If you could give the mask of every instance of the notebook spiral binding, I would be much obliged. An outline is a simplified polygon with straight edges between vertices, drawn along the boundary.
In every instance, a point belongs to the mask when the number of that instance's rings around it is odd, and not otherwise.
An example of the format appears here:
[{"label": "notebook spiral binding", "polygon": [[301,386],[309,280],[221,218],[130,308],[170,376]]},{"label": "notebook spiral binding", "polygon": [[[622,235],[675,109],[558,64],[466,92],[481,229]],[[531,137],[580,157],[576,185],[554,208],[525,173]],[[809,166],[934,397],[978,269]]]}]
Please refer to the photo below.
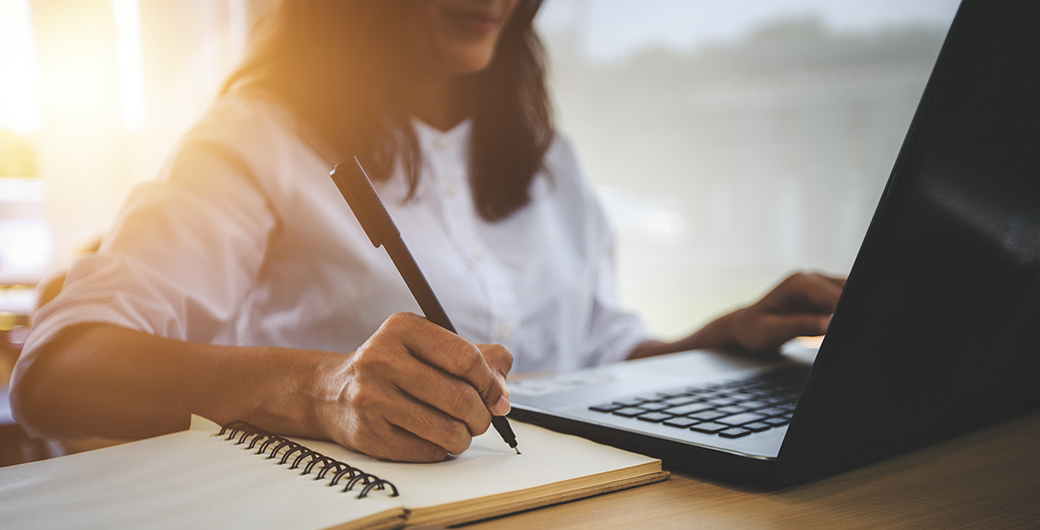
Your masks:
[{"label": "notebook spiral binding", "polygon": [[363,486],[357,498],[364,498],[373,490],[383,491],[389,486],[392,498],[398,496],[397,488],[390,482],[314,451],[302,445],[239,420],[225,424],[215,436],[226,436],[225,441],[235,440],[234,445],[248,444],[244,449],[251,450],[258,446],[257,455],[267,454],[267,459],[274,459],[280,456],[277,465],[284,465],[291,462],[288,469],[297,469],[302,467],[302,476],[316,471],[315,480],[320,480],[332,475],[331,479],[327,485],[334,488],[340,481],[347,480],[343,492],[351,491],[357,486]]}]

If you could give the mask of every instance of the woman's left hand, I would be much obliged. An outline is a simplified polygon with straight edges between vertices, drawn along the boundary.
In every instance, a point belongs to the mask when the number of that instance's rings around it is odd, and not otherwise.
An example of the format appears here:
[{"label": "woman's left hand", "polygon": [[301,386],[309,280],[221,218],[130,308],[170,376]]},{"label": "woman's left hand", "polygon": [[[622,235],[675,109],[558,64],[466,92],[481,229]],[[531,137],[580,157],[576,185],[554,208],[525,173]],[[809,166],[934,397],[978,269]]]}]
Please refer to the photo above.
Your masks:
[{"label": "woman's left hand", "polygon": [[676,342],[666,343],[652,341],[639,345],[628,358],[637,358],[688,350],[710,348],[755,353],[776,353],[784,343],[798,336],[815,336],[824,334],[845,284],[845,279],[816,273],[797,273],[788,277],[756,303],[720,317],[693,334]]},{"label": "woman's left hand", "polygon": [[793,338],[800,336],[817,336],[825,333],[844,286],[846,279],[814,273],[797,273],[788,277],[756,303],[720,318],[729,332],[726,347],[743,351],[769,353],[778,351],[781,345]]}]

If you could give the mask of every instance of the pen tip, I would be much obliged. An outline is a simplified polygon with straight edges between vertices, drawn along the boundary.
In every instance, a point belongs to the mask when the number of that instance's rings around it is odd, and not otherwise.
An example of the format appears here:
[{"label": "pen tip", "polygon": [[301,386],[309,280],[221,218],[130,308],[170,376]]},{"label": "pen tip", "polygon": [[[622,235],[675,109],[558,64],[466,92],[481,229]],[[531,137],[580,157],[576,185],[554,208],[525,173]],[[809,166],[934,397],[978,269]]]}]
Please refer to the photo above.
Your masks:
[{"label": "pen tip", "polygon": [[521,454],[521,453],[518,448],[519,447],[513,447],[513,448],[517,455]]}]

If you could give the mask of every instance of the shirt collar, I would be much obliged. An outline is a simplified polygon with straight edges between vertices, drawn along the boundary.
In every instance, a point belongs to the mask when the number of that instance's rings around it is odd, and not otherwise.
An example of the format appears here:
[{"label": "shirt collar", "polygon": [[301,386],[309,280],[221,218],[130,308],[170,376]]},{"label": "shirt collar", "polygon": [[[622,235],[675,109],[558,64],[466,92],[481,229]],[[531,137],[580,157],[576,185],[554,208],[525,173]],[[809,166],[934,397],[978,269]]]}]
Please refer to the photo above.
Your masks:
[{"label": "shirt collar", "polygon": [[471,127],[471,119],[466,119],[447,131],[441,131],[418,119],[413,117],[413,125],[417,135],[420,146],[424,154],[428,153],[433,156],[464,157],[468,152]]}]

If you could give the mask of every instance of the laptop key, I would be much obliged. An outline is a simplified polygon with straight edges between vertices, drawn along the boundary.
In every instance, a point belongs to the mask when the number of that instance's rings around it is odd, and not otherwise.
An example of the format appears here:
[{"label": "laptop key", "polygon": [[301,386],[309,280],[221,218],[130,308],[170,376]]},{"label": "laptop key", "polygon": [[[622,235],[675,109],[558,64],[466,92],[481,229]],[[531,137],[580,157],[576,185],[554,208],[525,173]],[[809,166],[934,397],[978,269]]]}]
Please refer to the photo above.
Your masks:
[{"label": "laptop key", "polygon": [[720,436],[728,438],[737,438],[749,435],[752,431],[742,428],[738,427],[734,427],[722,431],[718,433]]},{"label": "laptop key", "polygon": [[646,401],[646,400],[639,398],[635,398],[625,401],[614,401],[624,407],[633,407],[637,406]]},{"label": "laptop key", "polygon": [[768,407],[770,408],[759,409],[754,412],[767,417],[781,416],[787,413],[787,410],[781,408],[775,407]]},{"label": "laptop key", "polygon": [[789,423],[789,420],[781,417],[775,417],[769,418],[762,422],[772,426],[777,427],[785,425]]},{"label": "laptop key", "polygon": [[759,397],[756,395],[743,392],[729,394],[728,398],[733,399],[740,403],[757,399]]},{"label": "laptop key", "polygon": [[727,414],[710,410],[702,412],[688,415],[689,417],[708,422],[713,421],[719,418],[726,416]]},{"label": "laptop key", "polygon": [[704,392],[698,393],[691,395],[691,397],[695,397],[702,401],[706,401],[714,399],[726,397],[724,396],[726,395],[715,392]]},{"label": "laptop key", "polygon": [[723,398],[715,398],[707,400],[707,402],[712,403],[719,406],[727,406],[735,404],[739,400],[728,397]]},{"label": "laptop key", "polygon": [[700,423],[700,421],[695,419],[683,417],[675,417],[666,420],[662,423],[668,426],[680,428],[686,428],[696,424]]},{"label": "laptop key", "polygon": [[643,421],[657,423],[667,419],[672,418],[672,415],[659,412],[648,412],[648,413],[637,416],[637,419]]},{"label": "laptop key", "polygon": [[644,410],[655,411],[659,411],[671,407],[670,403],[664,402],[653,402],[649,403],[643,403],[638,406]]},{"label": "laptop key", "polygon": [[635,407],[626,407],[613,411],[613,414],[624,417],[634,417],[644,413],[648,411],[643,409]]},{"label": "laptop key", "polygon": [[769,408],[771,405],[762,401],[753,400],[751,401],[741,402],[738,406],[742,407],[748,410],[753,410],[765,408]]},{"label": "laptop key", "polygon": [[699,398],[695,397],[687,396],[681,397],[676,397],[664,400],[663,403],[667,403],[670,406],[678,406],[685,405],[699,401]]},{"label": "laptop key", "polygon": [[762,415],[753,413],[744,413],[715,420],[716,422],[732,426],[739,426],[747,423],[756,422],[766,419],[766,417]]},{"label": "laptop key", "polygon": [[742,428],[749,430],[753,432],[762,432],[773,427],[767,423],[763,422],[753,422],[742,425]]},{"label": "laptop key", "polygon": [[616,403],[607,403],[598,405],[590,406],[589,409],[594,411],[607,413],[615,411],[624,407],[623,405]]},{"label": "laptop key", "polygon": [[730,405],[732,406],[721,407],[717,409],[719,412],[723,412],[727,414],[738,414],[750,411],[748,409],[740,405]]},{"label": "laptop key", "polygon": [[686,415],[713,409],[716,407],[709,403],[695,403],[686,405],[668,408],[661,411],[671,414],[678,415]]},{"label": "laptop key", "polygon": [[730,426],[711,422],[704,422],[690,427],[690,430],[710,434],[715,434],[719,432],[730,428]]}]

